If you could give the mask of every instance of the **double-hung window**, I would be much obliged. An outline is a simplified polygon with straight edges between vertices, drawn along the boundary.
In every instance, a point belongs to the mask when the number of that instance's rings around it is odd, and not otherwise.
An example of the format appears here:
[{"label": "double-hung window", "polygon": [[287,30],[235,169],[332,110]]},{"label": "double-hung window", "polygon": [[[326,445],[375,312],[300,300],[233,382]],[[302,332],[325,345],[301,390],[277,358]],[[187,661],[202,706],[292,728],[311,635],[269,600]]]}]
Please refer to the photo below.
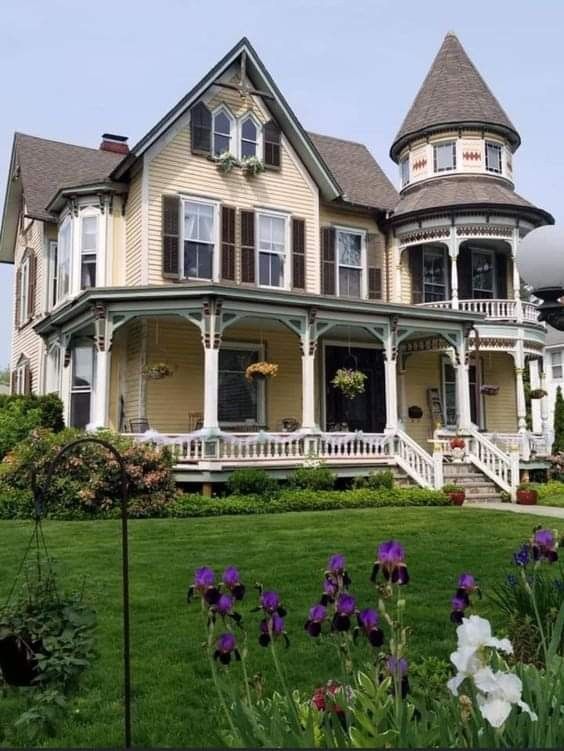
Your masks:
[{"label": "double-hung window", "polygon": [[248,380],[245,376],[246,369],[250,364],[258,362],[262,357],[260,346],[239,344],[224,343],[219,354],[218,379],[218,418],[221,425],[240,426],[244,424],[255,425],[262,423],[264,387],[258,379]]},{"label": "double-hung window", "polygon": [[48,248],[48,308],[51,308],[55,306],[57,302],[57,270],[58,272],[57,263],[58,244],[57,241],[50,241]]},{"label": "double-hung window", "polygon": [[496,294],[495,281],[494,255],[491,251],[476,250],[472,250],[472,279],[473,297],[479,299],[494,299]]},{"label": "double-hung window", "polygon": [[240,154],[241,158],[244,158],[258,155],[259,129],[253,118],[249,116],[242,121],[240,128],[241,137]]},{"label": "double-hung window", "polygon": [[60,389],[61,357],[61,349],[57,346],[53,346],[48,352],[46,358],[45,393],[59,393]]},{"label": "double-hung window", "polygon": [[29,316],[30,273],[30,258],[27,254],[20,265],[19,274],[19,287],[17,291],[19,302],[19,319],[16,323],[22,327],[28,320]]},{"label": "double-hung window", "polygon": [[71,427],[84,428],[91,422],[91,401],[94,382],[94,350],[91,344],[76,345],[72,351],[70,422]]},{"label": "double-hung window", "polygon": [[259,285],[269,287],[286,287],[286,270],[287,230],[288,222],[287,217],[268,213],[258,213],[257,214],[258,232],[258,253]]},{"label": "double-hung window", "polygon": [[551,353],[552,379],[557,380],[562,379],[563,374],[562,359],[562,351],[556,351]]},{"label": "double-hung window", "polygon": [[183,256],[183,277],[188,278],[193,278],[209,280],[213,279],[214,252],[216,233],[216,208],[214,204],[191,200],[185,200],[183,204],[184,209],[183,226],[184,251]]},{"label": "double-hung window", "polygon": [[485,147],[486,165],[486,170],[494,173],[501,174],[502,170],[502,147],[498,144],[486,141]]},{"label": "double-hung window", "polygon": [[30,365],[29,360],[25,357],[21,355],[16,366],[13,384],[13,393],[20,395],[30,393]]},{"label": "double-hung window", "polygon": [[234,126],[233,120],[224,109],[219,109],[213,116],[213,153],[216,157],[225,152],[231,152],[232,130]]},{"label": "double-hung window", "polygon": [[435,144],[433,148],[434,160],[434,172],[440,172],[451,171],[456,169],[456,141],[448,141],[441,143]]},{"label": "double-hung window", "polygon": [[338,270],[336,277],[337,284],[336,292],[337,296],[358,298],[364,296],[363,259],[363,248],[364,236],[362,232],[336,229],[336,246]]},{"label": "double-hung window", "polygon": [[409,157],[404,157],[400,162],[400,172],[401,186],[402,188],[409,184],[410,179],[409,170]]},{"label": "double-hung window", "polygon": [[59,236],[57,253],[56,270],[55,274],[57,282],[56,285],[57,303],[69,296],[70,288],[71,247],[71,237],[72,231],[70,218],[66,217],[59,230]]},{"label": "double-hung window", "polygon": [[97,216],[84,216],[81,220],[81,289],[84,289],[96,286],[96,270],[97,252],[98,230],[98,220]]},{"label": "double-hung window", "polygon": [[423,280],[424,302],[433,302],[447,300],[447,278],[446,257],[445,250],[441,248],[425,248],[423,254]]}]

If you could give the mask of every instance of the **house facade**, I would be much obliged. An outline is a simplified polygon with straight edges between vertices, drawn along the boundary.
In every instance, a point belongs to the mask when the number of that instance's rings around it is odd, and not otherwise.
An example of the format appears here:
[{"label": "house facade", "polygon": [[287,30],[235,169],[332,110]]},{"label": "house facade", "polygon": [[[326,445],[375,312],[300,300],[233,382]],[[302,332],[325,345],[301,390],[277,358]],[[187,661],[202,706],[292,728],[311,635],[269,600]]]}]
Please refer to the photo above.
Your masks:
[{"label": "house facade", "polygon": [[[173,448],[179,480],[220,481],[235,467],[260,465],[282,475],[314,455],[345,475],[393,464],[419,484],[439,488],[451,458],[449,439],[455,431],[466,437],[464,461],[499,490],[513,493],[522,467],[548,452],[550,438],[547,418],[528,431],[523,376],[526,367],[541,381],[545,331],[532,304],[522,300],[516,260],[520,240],[532,229],[554,220],[514,191],[513,158],[521,137],[453,34],[448,34],[390,149],[399,171],[398,192],[363,144],[306,132],[249,42],[244,38],[130,150],[124,137],[105,134],[98,150],[15,134],[0,240],[0,259],[16,266],[11,391],[58,392],[68,425],[107,426]],[[351,399],[331,382],[342,368],[363,373],[364,390]],[[279,366],[274,378],[248,378],[247,367],[263,361]]]}]

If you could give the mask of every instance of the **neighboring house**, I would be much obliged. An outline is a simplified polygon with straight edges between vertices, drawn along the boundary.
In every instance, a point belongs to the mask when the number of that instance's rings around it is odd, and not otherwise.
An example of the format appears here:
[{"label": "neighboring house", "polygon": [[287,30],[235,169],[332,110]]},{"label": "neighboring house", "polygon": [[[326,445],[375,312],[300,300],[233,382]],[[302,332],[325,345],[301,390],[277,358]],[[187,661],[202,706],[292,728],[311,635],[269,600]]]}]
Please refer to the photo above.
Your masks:
[{"label": "neighboring house", "polygon": [[[506,448],[518,441],[525,461],[530,453],[522,370],[542,356],[545,334],[533,305],[520,301],[520,281],[515,260],[521,238],[534,227],[554,222],[551,216],[513,191],[513,155],[521,143],[519,134],[453,34],[448,34],[390,149],[400,171],[399,194],[363,144],[306,132],[249,42],[244,38],[130,150],[124,137],[105,135],[98,150],[15,134],[0,241],[0,260],[16,264],[11,390],[60,393],[69,425],[108,425],[120,431],[146,432],[175,448],[180,476],[207,480],[222,479],[235,465],[258,464],[282,472],[314,453],[346,475],[379,463],[396,464],[423,485],[441,485],[440,442],[430,458],[431,442],[458,430],[468,435],[467,458],[501,488],[514,488],[519,475]],[[367,377],[365,393],[350,401],[330,384],[338,368],[360,369]],[[264,359],[279,365],[278,375],[267,382],[245,379],[247,365]],[[164,363],[173,374],[158,381],[146,377],[145,367]],[[243,158],[257,159],[265,170],[254,175]],[[499,386],[498,396],[483,396],[482,385]],[[232,154],[239,162],[228,172],[224,152]]]},{"label": "neighboring house", "polygon": [[542,432],[543,428],[543,419],[547,422],[551,431],[554,426],[554,411],[557,389],[560,385],[564,395],[564,332],[559,331],[550,326],[547,326],[545,345],[544,370],[545,374],[545,388],[548,393],[547,400],[542,400],[545,404],[533,403],[533,431]]}]

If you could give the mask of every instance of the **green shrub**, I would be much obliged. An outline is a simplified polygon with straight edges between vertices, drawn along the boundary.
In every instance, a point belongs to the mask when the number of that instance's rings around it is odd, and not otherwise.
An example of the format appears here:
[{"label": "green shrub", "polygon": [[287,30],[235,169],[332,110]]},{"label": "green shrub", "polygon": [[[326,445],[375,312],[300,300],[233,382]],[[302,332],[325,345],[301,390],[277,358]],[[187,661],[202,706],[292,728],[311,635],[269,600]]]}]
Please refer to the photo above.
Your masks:
[{"label": "green shrub", "polygon": [[231,475],[227,483],[227,489],[230,494],[238,496],[253,495],[268,497],[274,496],[278,491],[278,483],[265,470],[252,468],[236,469]]},{"label": "green shrub", "polygon": [[62,403],[54,394],[45,396],[27,395],[0,395],[0,459],[4,456],[20,442],[28,436],[31,430],[41,427],[57,431],[62,430],[64,426],[63,420]]},{"label": "green shrub", "polygon": [[557,386],[554,412],[554,422],[553,426],[554,430],[554,439],[552,449],[553,453],[556,454],[560,452],[564,452],[564,399],[561,387]]},{"label": "green shrub", "polygon": [[[99,446],[86,444],[63,457],[57,468],[45,500],[47,516],[60,519],[84,519],[113,516],[119,514],[120,498],[120,475],[118,462]],[[167,450],[160,450],[143,444],[133,443],[127,438],[108,432],[99,432],[97,436],[110,441],[124,456],[129,484],[129,514],[134,517],[147,517],[166,516],[168,505],[177,494],[172,472],[172,458]],[[14,508],[19,518],[31,497],[31,476],[35,469],[39,485],[45,481],[47,466],[63,445],[86,435],[80,431],[68,428],[59,433],[37,428],[6,456],[0,466],[0,513],[6,514],[10,508]]]},{"label": "green shrub", "polygon": [[326,467],[322,465],[315,467],[304,467],[297,469],[289,479],[289,486],[302,489],[321,490],[330,490],[335,487],[336,479],[336,475]]},{"label": "green shrub", "polygon": [[452,483],[449,483],[442,486],[442,492],[446,494],[452,493],[456,493],[465,492],[465,488],[463,486]]},{"label": "green shrub", "polygon": [[4,394],[0,395],[0,413],[7,405],[15,403],[19,404],[24,412],[31,410],[39,409],[41,417],[37,427],[43,427],[56,432],[62,431],[64,427],[63,410],[63,405],[57,394],[40,395],[33,394],[25,395],[8,395]]},{"label": "green shrub", "polygon": [[383,471],[371,472],[365,476],[359,476],[354,479],[353,487],[357,489],[366,488],[376,490],[383,488],[393,489],[394,483],[394,476],[392,470],[381,470]]}]

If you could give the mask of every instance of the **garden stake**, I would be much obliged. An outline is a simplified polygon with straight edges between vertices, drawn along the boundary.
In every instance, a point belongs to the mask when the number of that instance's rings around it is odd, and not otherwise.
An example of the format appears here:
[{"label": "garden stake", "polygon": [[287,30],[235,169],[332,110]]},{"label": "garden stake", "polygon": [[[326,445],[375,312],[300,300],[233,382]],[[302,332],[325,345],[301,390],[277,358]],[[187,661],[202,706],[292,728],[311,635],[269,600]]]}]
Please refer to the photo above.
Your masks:
[{"label": "garden stake", "polygon": [[93,444],[104,448],[112,454],[118,463],[120,470],[120,491],[122,546],[122,578],[123,634],[124,731],[124,749],[132,748],[131,717],[131,674],[130,651],[129,583],[128,521],[128,480],[123,457],[117,449],[108,441],[93,437],[88,437],[73,441],[63,446],[49,464],[47,470],[46,479],[42,486],[37,485],[35,471],[32,475],[32,488],[35,506],[35,525],[40,525],[45,509],[45,498],[58,464],[65,455],[83,444]]}]

